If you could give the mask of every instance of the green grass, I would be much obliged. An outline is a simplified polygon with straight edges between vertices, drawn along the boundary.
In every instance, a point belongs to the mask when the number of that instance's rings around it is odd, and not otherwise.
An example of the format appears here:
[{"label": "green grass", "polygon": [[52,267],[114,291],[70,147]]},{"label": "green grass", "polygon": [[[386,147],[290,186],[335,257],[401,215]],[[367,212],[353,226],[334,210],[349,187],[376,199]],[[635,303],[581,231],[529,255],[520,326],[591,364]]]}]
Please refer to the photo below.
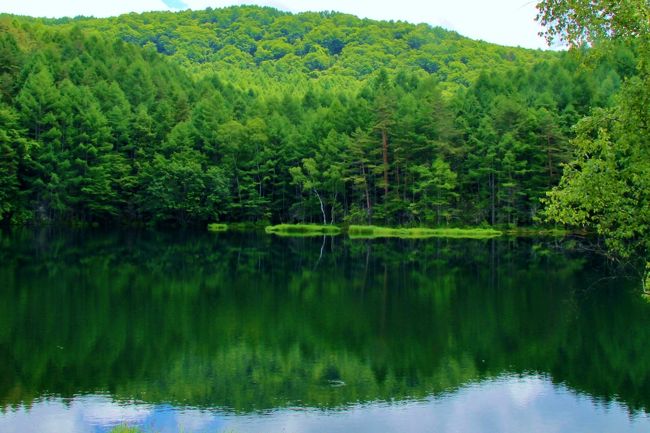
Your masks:
[{"label": "green grass", "polygon": [[228,223],[228,230],[231,231],[244,232],[261,231],[270,223],[262,221],[263,222],[236,222]]},{"label": "green grass", "polygon": [[301,224],[279,224],[281,225],[268,226],[264,229],[266,233],[282,236],[304,237],[313,236],[331,235],[332,236],[337,235],[341,233],[341,229],[337,226],[329,225]]},{"label": "green grass", "polygon": [[489,228],[473,228],[469,229],[451,228],[390,228],[374,226],[369,226],[351,225],[348,229],[348,234],[351,239],[361,239],[384,238],[392,237],[397,238],[413,239],[430,238],[436,237],[441,238],[457,238],[480,239],[487,239],[500,236],[504,233],[500,231]]},{"label": "green grass", "polygon": [[226,224],[216,223],[212,223],[207,226],[208,231],[213,232],[224,232],[228,230],[228,226]]}]

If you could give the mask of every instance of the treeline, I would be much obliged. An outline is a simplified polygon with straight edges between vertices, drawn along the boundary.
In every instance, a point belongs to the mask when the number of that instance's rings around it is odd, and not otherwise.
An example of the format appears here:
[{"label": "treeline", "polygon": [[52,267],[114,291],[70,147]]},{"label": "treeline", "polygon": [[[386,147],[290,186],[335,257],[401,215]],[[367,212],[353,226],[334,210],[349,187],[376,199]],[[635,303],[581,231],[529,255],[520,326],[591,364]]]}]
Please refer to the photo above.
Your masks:
[{"label": "treeline", "polygon": [[[138,38],[136,45],[125,41],[142,30],[134,24],[127,33],[124,20],[179,29],[165,20],[195,20],[197,28],[212,29],[200,16],[253,15],[268,39],[277,20],[298,25],[309,16],[325,27],[343,15],[286,15],[269,8],[233,8],[197,13],[130,15],[110,20],[80,20],[44,24],[37,20],[4,16],[0,21],[0,222],[19,223],[48,221],[195,224],[211,221],[248,221],[460,225],[480,223],[522,225],[534,224],[544,192],[557,184],[570,153],[568,145],[572,125],[594,106],[607,106],[625,77],[636,71],[633,51],[624,47],[613,48],[594,65],[587,67],[572,54],[537,53],[516,49],[528,62],[505,59],[491,72],[467,73],[465,82],[450,82],[437,71],[427,71],[395,56],[382,69],[353,77],[331,68],[329,78],[294,69],[279,75],[280,59],[273,59],[273,73],[261,63],[233,62],[226,68],[217,61],[198,69],[188,66],[202,63],[181,48],[192,46],[191,32],[170,38],[182,59]],[[435,34],[456,41],[458,59],[477,65],[483,61],[474,50],[461,51],[478,43],[426,27],[427,43],[435,45]],[[405,42],[394,35],[404,27],[416,33],[422,26],[355,20],[359,32],[392,29],[386,38],[399,45]],[[247,34],[238,18],[219,24],[232,35]],[[308,36],[299,33],[291,43],[304,43]],[[393,52],[390,45],[372,48],[387,54]],[[482,43],[496,54],[507,49]],[[225,38],[221,50],[236,47]],[[361,72],[361,64],[346,67]],[[250,77],[262,77],[253,84]]]}]

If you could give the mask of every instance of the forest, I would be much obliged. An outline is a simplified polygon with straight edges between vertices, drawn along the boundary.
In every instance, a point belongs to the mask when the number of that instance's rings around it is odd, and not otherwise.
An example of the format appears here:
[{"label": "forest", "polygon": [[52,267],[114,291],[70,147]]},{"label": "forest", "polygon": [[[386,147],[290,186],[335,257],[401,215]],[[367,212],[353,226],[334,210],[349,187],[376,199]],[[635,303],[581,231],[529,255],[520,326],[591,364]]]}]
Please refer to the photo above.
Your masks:
[{"label": "forest", "polygon": [[[0,14],[0,220],[4,224],[52,223],[154,225],[204,225],[209,222],[245,221],[278,223],[373,224],[409,226],[530,226],[545,222],[602,228],[619,246],[631,239],[644,239],[650,219],[647,182],[648,162],[647,21],[613,22],[604,36],[579,43],[591,33],[576,34],[568,22],[551,26],[547,37],[564,36],[575,48],[559,52],[506,47],[468,39],[456,33],[423,24],[375,21],[333,12],[291,14],[266,7],[242,6],[199,11],[134,13],[113,18],[42,19]],[[630,219],[606,222],[598,206],[613,201]],[[625,178],[602,178],[607,163],[616,169],[632,161],[641,161]],[[608,152],[603,143],[627,134],[636,144]],[[553,10],[540,3],[540,19],[553,23]],[[584,174],[582,157],[596,163],[595,172]],[[590,194],[584,182],[590,185],[611,185]],[[636,106],[626,111],[624,102],[637,100]],[[635,0],[641,10],[647,13],[646,3]]]}]

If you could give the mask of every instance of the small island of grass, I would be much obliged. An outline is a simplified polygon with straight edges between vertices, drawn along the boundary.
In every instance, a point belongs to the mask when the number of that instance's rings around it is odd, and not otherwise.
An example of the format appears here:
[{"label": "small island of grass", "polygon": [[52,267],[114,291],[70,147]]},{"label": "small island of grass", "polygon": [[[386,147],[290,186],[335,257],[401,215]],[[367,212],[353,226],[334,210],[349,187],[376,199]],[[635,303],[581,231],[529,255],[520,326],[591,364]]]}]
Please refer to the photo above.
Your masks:
[{"label": "small island of grass", "polygon": [[279,224],[281,225],[268,226],[264,229],[266,233],[282,236],[304,237],[313,236],[320,236],[325,235],[334,236],[341,233],[341,228],[333,225],[300,224]]},{"label": "small island of grass", "polygon": [[224,232],[228,230],[228,226],[226,224],[218,223],[212,223],[207,226],[208,231],[213,232]]}]

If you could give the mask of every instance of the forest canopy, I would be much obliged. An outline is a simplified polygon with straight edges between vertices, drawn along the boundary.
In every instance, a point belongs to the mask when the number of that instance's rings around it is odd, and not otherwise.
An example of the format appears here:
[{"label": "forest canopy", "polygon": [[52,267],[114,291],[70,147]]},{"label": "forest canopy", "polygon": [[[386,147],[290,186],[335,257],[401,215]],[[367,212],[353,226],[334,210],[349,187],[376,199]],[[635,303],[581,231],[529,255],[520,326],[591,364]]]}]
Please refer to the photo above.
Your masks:
[{"label": "forest canopy", "polygon": [[304,13],[295,15],[268,8],[246,6],[195,11],[130,14],[108,19],[83,18],[50,20],[0,14],[0,222],[17,224],[52,222],[201,225],[207,222],[240,221],[363,223],[401,225],[530,225],[539,222],[542,197],[560,181],[564,164],[572,160],[573,125],[595,108],[612,109],[622,84],[638,74],[638,45],[612,42],[595,61],[587,49],[568,52],[535,51],[474,41],[440,28],[399,22],[380,22],[337,13]]}]

